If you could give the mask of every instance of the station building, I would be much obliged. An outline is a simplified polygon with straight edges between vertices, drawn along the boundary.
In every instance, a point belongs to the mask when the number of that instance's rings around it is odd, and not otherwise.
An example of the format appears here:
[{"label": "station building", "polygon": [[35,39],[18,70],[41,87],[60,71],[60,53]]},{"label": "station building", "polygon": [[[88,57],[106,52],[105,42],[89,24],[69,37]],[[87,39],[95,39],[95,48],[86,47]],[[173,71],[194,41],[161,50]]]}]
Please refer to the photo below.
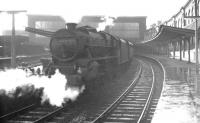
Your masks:
[{"label": "station building", "polygon": [[195,86],[196,88],[196,92],[200,97],[200,75],[198,71],[200,71],[199,63],[200,59],[200,45],[199,41],[200,37],[200,29],[199,31],[200,23],[200,15],[199,17],[200,10],[199,8],[200,4],[200,0],[188,0],[180,9],[177,13],[176,13],[168,20],[162,23],[162,25],[149,29],[148,30],[145,36],[145,41],[141,42],[145,45],[151,47],[152,53],[156,53],[158,55],[166,55],[174,59],[179,59],[180,61],[184,60],[185,61],[196,63],[196,82],[197,82]]},{"label": "station building", "polygon": [[[15,39],[16,55],[27,55],[42,54],[47,53],[49,46],[50,38],[35,34],[27,32],[23,30],[15,30]],[[28,19],[27,26],[30,27],[35,28],[43,30],[51,31],[53,32],[61,28],[65,28],[65,21],[62,17],[58,16],[46,15],[27,15],[27,21]],[[3,34],[4,35],[0,36],[0,57],[9,57],[11,54],[11,44],[12,30],[4,30]]]},{"label": "station building", "polygon": [[[156,50],[160,52],[162,54],[167,54],[174,58],[178,58],[181,60],[186,60],[194,62],[196,61],[195,42],[195,27],[196,29],[195,16],[198,16],[199,16],[200,11],[199,7],[200,3],[199,2],[200,0],[192,0],[188,0],[180,9],[180,10],[176,13],[170,18],[169,19],[162,23],[162,26],[158,26],[154,28],[148,29],[145,36],[145,39],[148,43],[148,39],[149,41],[154,37],[155,40],[156,34],[158,38],[160,33],[161,35],[162,35],[166,38],[161,38],[159,39],[161,43],[157,42],[158,43],[154,43]],[[200,38],[200,33],[199,29],[200,25],[200,19],[199,17],[197,18],[197,22],[198,38],[199,36]],[[199,56],[198,60],[200,60],[200,52],[198,49],[198,56]],[[166,34],[163,34],[167,32],[166,31],[162,31],[166,29],[170,32]],[[199,42],[199,38],[198,39],[197,43],[198,42]],[[199,48],[199,43],[197,44]],[[196,1],[196,5],[195,2],[195,1]],[[168,34],[171,33],[173,34]],[[167,43],[162,43],[165,42]],[[190,53],[185,53],[188,52]]]},{"label": "station building", "polygon": [[82,17],[80,22],[79,22],[78,26],[90,26],[97,29],[99,26],[99,24],[105,21],[104,18],[106,16],[102,16],[101,15],[97,16],[84,16]]},{"label": "station building", "polygon": [[[62,17],[58,16],[48,15],[27,15],[27,19],[28,21],[26,25],[29,27],[34,28],[40,29],[45,31],[50,31],[54,32],[58,30],[58,29],[65,28],[65,21]],[[15,30],[15,34],[20,36],[24,36],[28,37],[27,40],[28,38],[27,42],[32,44],[33,45],[37,45],[48,46],[50,38],[46,37],[40,35],[27,32],[23,30]],[[13,30],[5,30],[3,33],[3,35],[11,35],[12,31]]]},{"label": "station building", "polygon": [[107,30],[110,34],[115,35],[126,40],[130,41],[134,43],[135,42],[143,41],[144,40],[144,36],[146,29],[146,16],[130,16],[132,17],[125,16],[121,16],[114,19],[113,24],[113,26],[110,26]]},{"label": "station building", "polygon": [[144,40],[144,36],[146,29],[146,16],[130,16],[132,17],[125,16],[121,16],[116,18],[112,17],[108,17],[113,19],[113,23],[110,25],[103,24],[106,22],[106,17],[104,16],[83,16],[78,26],[85,26],[87,25],[97,29],[100,28],[101,24],[105,26],[104,31],[105,31],[113,35],[124,39],[133,42],[135,42]]}]

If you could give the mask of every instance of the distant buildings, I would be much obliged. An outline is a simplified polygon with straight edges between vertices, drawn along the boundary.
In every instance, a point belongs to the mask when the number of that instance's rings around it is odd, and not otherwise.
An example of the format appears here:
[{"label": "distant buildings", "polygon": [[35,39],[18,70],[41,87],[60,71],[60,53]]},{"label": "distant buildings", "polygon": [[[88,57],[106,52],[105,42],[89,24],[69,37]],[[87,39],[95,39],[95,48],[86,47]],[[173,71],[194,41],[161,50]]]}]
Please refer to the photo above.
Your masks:
[{"label": "distant buildings", "polygon": [[99,27],[99,23],[101,23],[105,21],[104,18],[106,16],[83,16],[79,24],[77,25],[80,26],[87,26],[85,25],[90,26],[94,28],[98,28]]},{"label": "distant buildings", "polygon": [[[62,17],[58,16],[46,15],[28,15],[28,21],[27,23],[28,27],[36,28],[49,31],[55,31],[61,28],[65,28],[65,21]],[[31,33],[26,32],[23,30],[16,30],[16,35],[20,35],[30,37],[26,39],[28,39],[28,43],[35,45],[41,45],[47,47],[49,46],[49,41],[51,40],[47,37],[46,37],[39,35]],[[3,35],[11,35],[12,31],[13,30],[5,30],[3,33]]]},{"label": "distant buildings", "polygon": [[[99,26],[105,26],[105,31],[119,37],[133,42],[136,41],[140,41],[144,40],[144,34],[146,30],[146,17],[144,16],[139,16],[125,17],[121,17],[113,18],[112,17],[113,21],[112,25],[107,25],[105,16],[83,16],[80,23],[79,22],[79,26],[82,26],[87,25],[96,28],[102,28]],[[100,25],[101,24],[103,25]]]},{"label": "distant buildings", "polygon": [[144,40],[144,34],[146,30],[146,16],[138,16],[128,17],[124,16],[126,17],[117,17],[113,22],[113,26],[107,27],[107,32],[108,32],[119,37],[133,42],[142,41]]},{"label": "distant buildings", "polygon": [[[105,31],[121,38],[131,41],[140,41],[144,40],[144,34],[146,30],[146,17],[144,16],[123,17],[112,18],[113,20],[113,24],[111,25],[107,25],[105,16],[83,16],[81,20],[78,24],[78,26],[89,26],[93,27],[97,29],[105,29]],[[59,29],[64,28],[66,23],[64,19],[63,18],[59,16],[45,15],[28,15],[28,27],[36,28],[38,29],[50,31],[55,31]],[[19,35],[28,36],[28,42],[34,45],[41,45],[46,47],[50,46],[49,45],[50,38],[35,34],[22,31],[16,30],[16,35]],[[7,31],[9,30],[3,32],[4,35],[11,35],[11,31]]]},{"label": "distant buildings", "polygon": [[[58,16],[46,15],[28,15],[28,27],[29,27],[45,30],[50,31],[54,31],[52,32],[59,30],[57,29],[65,28],[65,21],[62,17]],[[42,45],[48,46],[49,44],[50,39],[47,37],[46,37],[39,35],[31,33],[29,33],[29,41],[32,43]]]}]

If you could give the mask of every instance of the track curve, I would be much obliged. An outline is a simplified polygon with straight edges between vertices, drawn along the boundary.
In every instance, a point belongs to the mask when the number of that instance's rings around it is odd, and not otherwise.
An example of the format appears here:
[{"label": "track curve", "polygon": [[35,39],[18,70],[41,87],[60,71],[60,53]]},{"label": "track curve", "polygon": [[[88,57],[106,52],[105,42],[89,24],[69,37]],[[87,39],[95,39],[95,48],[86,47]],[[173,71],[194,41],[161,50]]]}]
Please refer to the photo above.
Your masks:
[{"label": "track curve", "polygon": [[93,121],[92,120],[93,123],[108,122],[137,122],[139,123],[143,118],[147,110],[151,100],[154,88],[154,81],[155,83],[154,75],[154,71],[152,67],[153,66],[150,67],[146,64],[145,63],[140,61],[143,65],[143,70],[140,76],[142,77],[138,80],[133,82],[127,89],[119,98],[119,99],[114,102],[111,106],[110,105],[106,111],[105,111],[98,117]]},{"label": "track curve", "polygon": [[[150,122],[158,102],[160,94],[162,90],[162,84],[158,85],[160,83],[164,81],[164,75],[160,75],[164,73],[162,67],[158,61],[154,59],[146,57],[138,56],[137,58],[141,65],[141,66],[134,79],[131,85],[116,99],[111,103],[101,103],[96,110],[100,111],[95,111],[88,108],[88,112],[92,115],[87,115],[82,122],[85,123],[94,122],[92,123],[101,122],[134,122],[138,123],[145,122]],[[76,105],[70,107],[66,110],[63,109],[63,107],[54,107],[45,109],[41,109],[43,112],[43,115],[38,115],[42,113],[33,110],[29,111],[29,114],[35,114],[30,116],[19,115],[19,117],[23,118],[34,117],[32,116],[38,117],[33,120],[23,120],[31,123],[38,122],[55,122],[53,123],[59,122],[64,120],[62,119],[68,119],[64,121],[71,122],[72,118],[79,115],[83,109]],[[87,107],[89,104],[80,105]],[[12,123],[13,119],[8,121],[8,122]],[[47,110],[47,113],[44,113],[44,110]],[[87,99],[86,101],[82,103],[87,103]],[[92,104],[95,106],[95,102]],[[19,122],[16,120],[14,120],[15,122]],[[114,98],[113,96],[109,98]],[[156,89],[160,89],[159,91]],[[115,90],[118,91],[120,90]]]}]

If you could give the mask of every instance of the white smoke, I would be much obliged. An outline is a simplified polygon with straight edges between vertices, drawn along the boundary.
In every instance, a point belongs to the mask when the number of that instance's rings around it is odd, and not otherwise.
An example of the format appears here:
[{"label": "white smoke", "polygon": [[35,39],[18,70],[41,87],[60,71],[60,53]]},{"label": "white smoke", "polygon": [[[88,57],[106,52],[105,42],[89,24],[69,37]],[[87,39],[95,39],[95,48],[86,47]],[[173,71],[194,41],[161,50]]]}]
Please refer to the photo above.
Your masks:
[{"label": "white smoke", "polygon": [[103,22],[99,23],[98,26],[97,31],[104,31],[107,25],[108,26],[113,26],[114,25],[113,20],[114,22],[114,17],[112,17],[106,16],[102,18]]},{"label": "white smoke", "polygon": [[80,87],[82,88],[77,88],[79,87],[75,88],[76,87],[67,88],[66,92],[65,95],[66,93],[65,98],[72,100],[73,101],[75,101],[81,92],[82,94],[85,89],[85,86]]},{"label": "white smoke", "polygon": [[3,89],[5,90],[7,94],[12,91],[18,86],[21,86],[29,84],[33,84],[36,88],[40,88],[40,87],[44,88],[44,94],[42,98],[42,101],[49,100],[50,104],[58,106],[61,106],[64,101],[64,98],[68,98],[72,100],[73,102],[79,95],[79,94],[83,92],[84,88],[85,87],[79,88],[69,88],[65,89],[65,88],[67,81],[66,77],[63,75],[57,70],[56,71],[55,75],[54,75],[50,78],[49,78],[46,76],[38,76],[34,75],[30,76],[29,74],[31,73],[25,71],[21,69],[11,69],[4,71],[0,71],[0,76],[1,80],[0,85],[0,90]]}]

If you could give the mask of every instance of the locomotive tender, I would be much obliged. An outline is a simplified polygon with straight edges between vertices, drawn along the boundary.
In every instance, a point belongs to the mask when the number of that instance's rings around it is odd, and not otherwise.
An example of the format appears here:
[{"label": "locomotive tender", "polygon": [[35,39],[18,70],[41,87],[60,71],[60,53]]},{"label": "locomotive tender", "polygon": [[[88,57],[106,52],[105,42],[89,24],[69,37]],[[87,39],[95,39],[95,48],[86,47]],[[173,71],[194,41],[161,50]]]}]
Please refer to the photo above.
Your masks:
[{"label": "locomotive tender", "polygon": [[122,65],[130,62],[133,56],[134,51],[133,50],[133,45],[131,42],[121,39],[103,31],[97,32],[94,28],[87,26],[77,27],[77,24],[73,23],[68,23],[67,28],[61,29],[55,32],[41,31],[43,30],[35,29],[28,27],[27,26],[26,31],[39,34],[45,36],[51,37],[50,44],[50,50],[52,57],[51,61],[42,60],[46,73],[50,74],[54,73],[54,69],[59,69],[60,72],[66,76],[68,82],[67,82],[69,86],[79,86],[84,84],[88,85],[95,79],[102,75],[102,74],[111,75],[116,72],[117,68]]}]

